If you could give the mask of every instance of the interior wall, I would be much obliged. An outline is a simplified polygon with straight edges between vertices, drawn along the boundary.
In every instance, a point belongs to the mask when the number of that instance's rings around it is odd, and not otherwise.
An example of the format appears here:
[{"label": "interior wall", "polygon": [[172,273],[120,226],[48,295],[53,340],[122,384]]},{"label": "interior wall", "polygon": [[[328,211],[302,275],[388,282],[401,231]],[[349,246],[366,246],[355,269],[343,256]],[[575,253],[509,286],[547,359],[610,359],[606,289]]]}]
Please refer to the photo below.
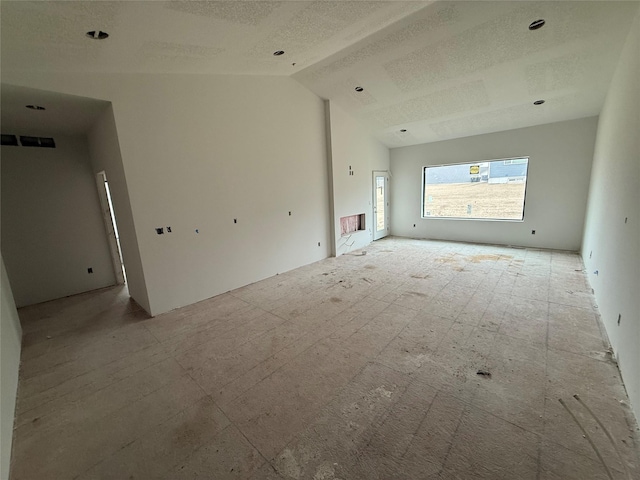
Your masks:
[{"label": "interior wall", "polygon": [[[90,165],[86,137],[55,135],[56,148],[2,146],[1,212],[2,216],[2,251],[16,304],[20,307],[104,287],[116,283],[104,227],[95,180]],[[90,267],[94,273],[87,273]],[[19,134],[24,132],[6,132]]]},{"label": "interior wall", "polygon": [[[597,117],[580,119],[452,140],[399,148],[391,149],[391,167],[395,188],[391,188],[392,234],[399,236],[522,246],[577,251],[581,244],[597,121]],[[424,166],[529,156],[524,222],[454,219],[421,218],[422,170]]]},{"label": "interior wall", "polygon": [[9,474],[14,418],[19,372],[22,331],[10,284],[5,267],[4,261],[0,256],[1,268],[0,288],[1,292],[0,315],[0,374],[2,379],[0,387],[0,480],[8,480]]},{"label": "interior wall", "polygon": [[104,171],[108,181],[119,234],[123,260],[125,265],[129,294],[141,307],[150,313],[150,307],[135,227],[131,207],[128,188],[121,155],[117,130],[111,104],[96,121],[88,133],[89,150],[92,169],[94,176],[99,172]]},{"label": "interior wall", "polygon": [[606,330],[618,360],[624,381],[637,418],[640,418],[640,311],[640,298],[637,293],[640,282],[640,172],[640,89],[640,14],[637,14],[614,76],[599,120],[582,250],[584,261]]},{"label": "interior wall", "polygon": [[[322,101],[289,78],[264,77],[156,76],[126,85],[126,95],[114,101],[115,115],[152,314],[168,311],[327,257],[328,253],[328,193],[324,135],[324,113]],[[156,235],[156,228],[165,228],[165,234]]]},{"label": "interior wall", "polygon": [[[329,253],[329,203],[324,106],[321,99],[290,78],[253,76],[167,75],[78,75],[59,73],[36,78],[21,72],[3,72],[3,80],[8,83],[111,101],[112,105],[151,314],[156,315],[327,257]],[[157,227],[171,227],[172,233],[156,234]]]},{"label": "interior wall", "polygon": [[[389,171],[389,150],[362,127],[360,123],[332,102],[327,101],[330,128],[329,137],[332,180],[333,230],[333,244],[332,253],[337,256],[367,246],[373,239],[373,171]],[[340,218],[365,213],[365,229],[345,236],[341,236]],[[392,217],[390,223],[394,222]]]}]

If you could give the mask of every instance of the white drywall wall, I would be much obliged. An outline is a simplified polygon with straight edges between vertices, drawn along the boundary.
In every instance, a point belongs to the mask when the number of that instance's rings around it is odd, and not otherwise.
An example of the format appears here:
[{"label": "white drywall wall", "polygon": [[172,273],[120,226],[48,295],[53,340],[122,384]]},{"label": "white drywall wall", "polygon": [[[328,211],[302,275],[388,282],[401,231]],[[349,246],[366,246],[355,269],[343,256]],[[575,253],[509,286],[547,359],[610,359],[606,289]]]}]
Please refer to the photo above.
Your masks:
[{"label": "white drywall wall", "polygon": [[[599,120],[582,250],[583,258],[607,333],[618,359],[620,369],[637,418],[640,418],[640,221],[640,19],[640,13],[636,18],[622,53]],[[618,315],[622,316],[618,326]]]},{"label": "white drywall wall", "polygon": [[[324,130],[324,111],[322,101],[293,80],[273,77],[187,77],[157,79],[135,85],[135,101],[114,102],[116,117],[150,301],[153,314],[188,304],[324,258],[328,255],[328,184]],[[157,236],[155,227],[172,227],[172,232]]]},{"label": "white drywall wall", "polygon": [[[577,251],[581,242],[597,121],[597,117],[587,118],[421,145],[391,149],[391,166],[394,186],[391,190],[392,234],[399,236],[524,246]],[[523,222],[421,218],[422,170],[424,166],[518,157],[529,156],[529,165],[526,195],[525,217]]]},{"label": "white drywall wall", "polygon": [[[1,247],[16,304],[19,307],[83,292],[115,284],[115,279],[99,202],[96,184],[90,165],[86,137],[55,135],[56,148],[2,146],[2,218]],[[7,131],[14,134],[32,133]],[[88,268],[92,268],[94,273],[88,274]]]},{"label": "white drywall wall", "polygon": [[0,312],[0,373],[1,377],[0,396],[0,480],[8,480],[9,474],[13,429],[18,383],[19,366],[20,362],[22,331],[10,285],[5,268],[4,260],[0,258],[2,264],[0,284],[1,295]]},{"label": "white drywall wall", "polygon": [[[17,72],[2,72],[7,83],[107,100],[112,102],[120,149],[151,314],[155,315],[327,257],[329,253],[329,203],[324,106],[321,99],[290,78],[251,76],[151,75],[94,75],[52,74],[38,78]],[[172,233],[157,236],[154,228],[172,226]]]},{"label": "white drywall wall", "polygon": [[150,313],[150,306],[142,266],[131,208],[128,189],[124,171],[112,106],[109,106],[96,121],[88,133],[88,140],[91,164],[94,174],[104,171],[108,181],[120,239],[120,243],[127,276],[127,284],[130,296],[143,308]]},{"label": "white drywall wall", "polygon": [[[337,256],[367,246],[373,239],[373,171],[389,171],[389,149],[383,145],[362,127],[360,123],[332,102],[327,101],[330,130],[329,141],[333,196],[334,238],[333,254]],[[357,232],[345,237],[341,237],[340,218],[365,213],[365,230]],[[354,173],[349,175],[349,166]],[[393,191],[393,182],[388,188]]]}]

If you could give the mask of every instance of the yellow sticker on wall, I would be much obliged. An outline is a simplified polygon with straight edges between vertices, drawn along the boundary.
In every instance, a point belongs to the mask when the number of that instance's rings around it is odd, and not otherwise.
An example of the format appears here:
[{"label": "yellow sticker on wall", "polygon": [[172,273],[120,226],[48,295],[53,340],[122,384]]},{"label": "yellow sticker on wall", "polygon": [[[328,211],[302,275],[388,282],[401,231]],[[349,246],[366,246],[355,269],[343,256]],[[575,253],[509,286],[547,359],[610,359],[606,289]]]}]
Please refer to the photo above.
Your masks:
[{"label": "yellow sticker on wall", "polygon": [[474,165],[470,166],[470,174],[475,175],[479,174],[480,172],[480,166],[478,165]]}]

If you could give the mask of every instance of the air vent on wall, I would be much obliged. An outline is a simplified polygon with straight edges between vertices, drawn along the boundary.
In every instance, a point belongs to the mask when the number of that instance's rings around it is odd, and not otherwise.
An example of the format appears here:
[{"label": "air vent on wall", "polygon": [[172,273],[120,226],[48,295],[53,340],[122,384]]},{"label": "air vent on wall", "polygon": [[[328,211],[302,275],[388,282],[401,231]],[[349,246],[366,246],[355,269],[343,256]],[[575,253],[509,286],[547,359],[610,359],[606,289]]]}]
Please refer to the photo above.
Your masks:
[{"label": "air vent on wall", "polygon": [[44,137],[20,136],[20,142],[22,146],[27,147],[55,148],[56,148],[55,142],[53,138]]},{"label": "air vent on wall", "polygon": [[15,135],[7,134],[1,134],[1,145],[4,146],[18,146],[18,141],[16,136]]}]

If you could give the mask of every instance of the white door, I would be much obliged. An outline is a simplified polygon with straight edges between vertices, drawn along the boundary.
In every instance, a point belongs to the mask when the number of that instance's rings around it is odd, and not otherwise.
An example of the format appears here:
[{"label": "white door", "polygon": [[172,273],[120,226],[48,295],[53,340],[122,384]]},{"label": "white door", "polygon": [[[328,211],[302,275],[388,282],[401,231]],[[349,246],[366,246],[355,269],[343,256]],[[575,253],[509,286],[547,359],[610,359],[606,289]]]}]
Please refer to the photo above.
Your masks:
[{"label": "white door", "polygon": [[385,171],[373,171],[373,216],[374,220],[373,225],[373,239],[377,240],[388,235],[390,230],[389,219],[389,207],[388,192],[389,174]]}]

